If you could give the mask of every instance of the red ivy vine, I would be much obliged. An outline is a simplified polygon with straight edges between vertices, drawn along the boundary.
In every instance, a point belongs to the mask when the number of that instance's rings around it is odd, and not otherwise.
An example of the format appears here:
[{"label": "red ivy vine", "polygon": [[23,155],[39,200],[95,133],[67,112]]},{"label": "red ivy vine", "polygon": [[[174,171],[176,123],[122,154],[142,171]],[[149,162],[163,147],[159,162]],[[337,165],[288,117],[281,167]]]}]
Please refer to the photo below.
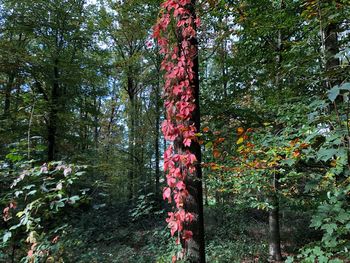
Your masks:
[{"label": "red ivy vine", "polygon": [[[200,25],[200,20],[194,17],[191,8],[194,8],[192,0],[167,0],[161,6],[160,18],[155,26],[153,35],[160,47],[160,52],[165,56],[161,66],[165,73],[165,82],[163,94],[165,100],[166,114],[166,119],[162,125],[162,130],[166,140],[170,141],[170,145],[164,153],[164,171],[166,172],[167,186],[163,191],[163,198],[170,203],[174,202],[176,206],[174,212],[169,212],[166,220],[173,236],[177,233],[177,243],[179,244],[181,239],[187,241],[192,238],[193,234],[191,231],[185,229],[186,224],[190,224],[194,220],[196,220],[196,215],[186,211],[184,204],[189,195],[185,182],[187,177],[193,175],[196,171],[195,165],[197,161],[196,157],[190,150],[191,143],[196,139],[196,128],[191,120],[193,114],[195,110],[194,85],[196,74],[193,70],[194,63],[194,59],[197,55],[197,46],[193,40],[196,38],[196,28]],[[171,43],[173,38],[175,43]]]}]

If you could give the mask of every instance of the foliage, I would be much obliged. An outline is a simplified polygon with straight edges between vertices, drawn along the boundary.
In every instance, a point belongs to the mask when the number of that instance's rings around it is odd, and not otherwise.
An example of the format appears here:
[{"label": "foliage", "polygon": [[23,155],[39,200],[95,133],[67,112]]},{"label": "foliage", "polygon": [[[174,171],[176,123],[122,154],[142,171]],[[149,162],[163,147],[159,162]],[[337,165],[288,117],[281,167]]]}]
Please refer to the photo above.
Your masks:
[{"label": "foliage", "polygon": [[[192,189],[187,181],[201,167],[203,171],[202,183],[204,192],[207,262],[268,261],[268,212],[279,205],[282,254],[289,257],[288,262],[349,262],[349,151],[350,137],[349,71],[350,51],[349,25],[350,9],[348,0],[217,0],[201,1],[179,0],[160,1],[74,0],[1,0],[0,6],[0,203],[3,219],[0,223],[0,261],[93,262],[171,262],[173,254],[181,254],[180,247],[169,241],[173,233],[183,245],[192,232],[183,233],[196,223],[196,215],[183,206]],[[194,95],[195,73],[191,67],[199,59],[199,101]],[[192,125],[198,101],[201,109],[201,129]],[[192,155],[195,148],[202,151],[202,163]],[[162,219],[169,211],[170,234]],[[162,194],[170,203],[162,204]],[[193,16],[194,8],[201,21]]]},{"label": "foliage", "polygon": [[[191,224],[194,220],[198,221],[200,216],[198,211],[188,211],[185,202],[190,198],[195,198],[194,196],[190,197],[189,191],[188,178],[196,174],[196,166],[197,158],[192,146],[196,140],[195,134],[197,130],[197,124],[194,119],[196,112],[196,93],[198,78],[195,66],[195,59],[198,50],[197,43],[194,42],[196,38],[196,29],[199,25],[200,21],[192,10],[195,8],[194,3],[189,0],[184,0],[177,2],[170,0],[162,4],[161,16],[154,29],[153,35],[157,40],[160,47],[160,53],[165,55],[161,68],[165,71],[165,83],[164,88],[166,112],[166,119],[162,125],[162,129],[165,139],[172,142],[164,153],[164,172],[166,172],[167,183],[168,187],[164,188],[163,193],[163,199],[170,203],[174,200],[176,207],[176,212],[169,212],[167,220],[172,236],[178,231],[177,240],[179,244],[181,239],[187,241],[193,238],[193,231],[185,229],[185,225]],[[178,32],[173,36],[172,31]],[[174,43],[173,39],[178,39]]]},{"label": "foliage", "polygon": [[3,231],[2,237],[3,244],[8,245],[14,242],[18,242],[29,249],[26,256],[21,260],[25,262],[32,262],[35,258],[35,262],[41,262],[46,260],[57,252],[59,245],[57,244],[60,238],[64,233],[68,223],[65,219],[64,212],[69,207],[77,207],[83,199],[87,189],[80,191],[76,189],[75,185],[84,172],[80,170],[85,167],[71,165],[67,165],[61,162],[54,162],[31,168],[31,163],[23,163],[20,167],[24,169],[27,166],[13,182],[11,186],[12,191],[6,197],[9,203],[3,210],[3,219],[6,223],[7,229]]}]

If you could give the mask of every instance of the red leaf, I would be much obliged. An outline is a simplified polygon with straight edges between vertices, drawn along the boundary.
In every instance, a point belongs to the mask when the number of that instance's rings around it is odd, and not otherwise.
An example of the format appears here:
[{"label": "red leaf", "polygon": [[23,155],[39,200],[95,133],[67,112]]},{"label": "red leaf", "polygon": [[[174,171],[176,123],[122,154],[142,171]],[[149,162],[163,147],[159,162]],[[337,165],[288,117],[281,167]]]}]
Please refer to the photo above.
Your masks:
[{"label": "red leaf", "polygon": [[165,120],[162,125],[162,131],[164,135],[167,140],[174,141],[178,135],[176,128],[174,126],[171,121]]},{"label": "red leaf", "polygon": [[54,244],[57,243],[60,237],[61,236],[55,236],[52,240],[51,242]]},{"label": "red leaf", "polygon": [[200,18],[196,18],[195,21],[196,26],[199,27],[200,27],[201,23],[201,22]]},{"label": "red leaf", "polygon": [[179,181],[176,185],[176,188],[181,191],[181,190],[185,190],[186,188],[186,186],[184,182],[183,181]]},{"label": "red leaf", "polygon": [[168,223],[168,227],[170,228],[171,236],[174,236],[175,232],[178,231],[178,225],[176,221],[172,220],[171,219]]},{"label": "red leaf", "polygon": [[190,147],[191,143],[191,139],[187,138],[183,140],[183,142],[184,146],[189,147]]},{"label": "red leaf", "polygon": [[167,188],[164,188],[163,193],[163,198],[164,200],[168,199],[169,204],[171,201],[171,189],[169,187],[165,187]]},{"label": "red leaf", "polygon": [[168,176],[167,174],[167,182],[168,186],[172,188],[176,186],[176,179],[169,174]]},{"label": "red leaf", "polygon": [[186,213],[185,217],[185,221],[188,222],[192,222],[194,219],[194,215],[191,213]]},{"label": "red leaf", "polygon": [[193,236],[193,235],[192,231],[186,230],[184,230],[182,236],[183,239],[187,241],[188,240],[192,238]]}]

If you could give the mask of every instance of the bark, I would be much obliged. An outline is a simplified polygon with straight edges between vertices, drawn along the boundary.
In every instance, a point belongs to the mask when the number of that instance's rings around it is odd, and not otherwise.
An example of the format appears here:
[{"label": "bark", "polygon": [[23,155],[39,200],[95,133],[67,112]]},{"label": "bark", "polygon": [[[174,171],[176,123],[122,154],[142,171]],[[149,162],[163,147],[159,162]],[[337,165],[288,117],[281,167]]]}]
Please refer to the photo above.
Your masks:
[{"label": "bark", "polygon": [[269,259],[272,261],[281,261],[282,259],[280,240],[280,233],[279,212],[279,202],[278,198],[277,193],[279,187],[278,185],[278,181],[279,179],[277,175],[273,180],[275,191],[270,197],[269,203],[273,206],[270,210],[269,213]]},{"label": "bark", "polygon": [[[83,145],[83,150],[87,150],[89,147],[88,136],[89,138],[89,127],[87,123],[88,117],[88,113],[89,112],[85,111],[83,121],[84,119],[84,132],[83,143],[82,141]],[[85,101],[85,105],[87,104],[86,101],[86,99],[84,99]]]},{"label": "bark", "polygon": [[328,77],[330,88],[340,83],[336,75],[336,71],[340,64],[340,59],[335,57],[335,55],[339,53],[339,47],[337,33],[337,25],[333,23],[330,23],[325,29],[325,40],[326,62],[326,70]]},{"label": "bark", "polygon": [[[339,47],[337,31],[338,25],[332,22],[327,24],[323,16],[322,12],[322,8],[319,2],[318,9],[318,16],[320,24],[321,49],[322,53],[322,61],[323,65],[322,65],[325,69],[326,74],[325,81],[325,86],[326,90],[330,89],[334,86],[340,83],[335,73],[340,64],[339,58],[334,57],[339,51]],[[339,95],[337,101],[341,100]]]},{"label": "bark", "polygon": [[[192,142],[190,149],[191,152],[196,155],[197,160],[196,171],[195,175],[189,176],[186,182],[186,185],[189,191],[190,197],[185,204],[185,208],[186,210],[195,214],[198,216],[197,220],[189,225],[188,230],[191,230],[193,233],[193,239],[187,242],[187,249],[190,262],[205,262],[205,252],[204,229],[203,202],[202,176],[201,161],[202,159],[200,146],[198,142]],[[196,109],[193,114],[192,120],[195,124],[197,130],[200,130],[200,119],[199,96],[198,66],[198,58],[196,58],[194,62],[194,67],[197,74],[195,81],[195,97]]]},{"label": "bark", "polygon": [[102,101],[101,103],[101,98],[95,98],[94,103],[94,107],[96,110],[94,117],[94,139],[95,149],[99,148],[98,147],[99,139],[99,114],[101,107]]},{"label": "bark", "polygon": [[[205,251],[204,228],[203,205],[202,171],[201,166],[201,162],[202,158],[200,145],[197,141],[193,141],[191,145],[190,150],[197,158],[196,170],[195,174],[187,177],[185,183],[189,192],[189,196],[184,205],[185,210],[194,214],[197,216],[196,220],[184,228],[193,232],[193,238],[187,242],[182,242],[182,246],[186,249],[189,262],[198,263],[205,263]],[[199,92],[199,66],[198,55],[194,59],[193,71],[195,76],[193,83],[193,89],[196,107],[196,108],[192,115],[191,121],[199,132],[200,128],[200,115]],[[189,8],[191,15],[196,18],[195,7],[196,0],[192,0],[192,4]],[[198,54],[198,43],[196,38],[191,38],[191,44],[195,46]],[[180,36],[179,40],[181,40]]]},{"label": "bark", "polygon": [[203,183],[204,199],[204,203],[207,207],[209,205],[208,200],[208,188],[206,182],[206,180],[203,176],[202,179]]},{"label": "bark", "polygon": [[282,259],[280,241],[280,232],[279,215],[279,211],[278,200],[276,195],[270,198],[272,202],[275,202],[272,209],[270,209],[269,214],[269,254],[270,260],[272,260],[281,261]]},{"label": "bark", "polygon": [[[274,191],[270,197],[269,201],[272,206],[269,212],[269,256],[270,260],[275,261],[280,261],[282,260],[280,236],[279,211],[279,202],[278,198],[279,184],[279,175],[275,174],[272,184],[274,189]],[[276,53],[277,51],[276,58],[276,70],[275,83],[278,94],[282,93],[282,89],[280,73],[282,60],[282,53],[283,49],[282,42],[282,31],[278,30],[277,34]],[[285,6],[283,0],[282,0],[280,5],[280,9],[283,9]]]},{"label": "bark", "polygon": [[107,136],[110,137],[111,135],[112,130],[112,126],[114,122],[114,118],[116,110],[116,106],[115,103],[117,99],[117,96],[115,96],[115,98],[114,96],[112,100],[111,113],[109,119],[107,130]]},{"label": "bark", "polygon": [[160,166],[159,168],[160,160],[160,145],[159,141],[160,137],[160,107],[159,103],[160,97],[160,85],[159,74],[161,73],[158,73],[158,80],[155,92],[155,111],[156,115],[155,132],[155,196],[157,201],[159,200],[160,202],[161,198],[160,179]]},{"label": "bark", "polygon": [[12,245],[11,259],[11,263],[15,263],[16,248],[16,244],[14,242]]},{"label": "bark", "polygon": [[273,186],[274,190],[270,197],[269,198],[269,202],[272,206],[272,207],[269,211],[269,257],[270,261],[282,261],[281,246],[280,234],[279,211],[279,201],[278,197],[279,185],[279,181],[280,177],[279,174],[275,174],[273,180]]},{"label": "bark", "polygon": [[135,153],[134,149],[135,135],[135,102],[135,98],[132,75],[131,77],[129,74],[127,81],[127,89],[129,97],[129,106],[130,106],[129,110],[130,110],[128,118],[129,118],[128,123],[128,149],[129,153],[128,186],[128,198],[130,202],[133,202],[134,194],[134,183],[135,177],[134,179],[135,159],[134,160]]},{"label": "bark", "polygon": [[49,104],[48,125],[47,127],[48,131],[48,154],[47,158],[49,162],[55,160],[56,148],[56,136],[57,132],[58,116],[57,117],[58,112],[59,90],[59,75],[58,62],[56,59],[54,69],[54,78],[52,87],[51,92],[51,96]]},{"label": "bark", "polygon": [[11,111],[10,113],[11,103],[11,94],[14,84],[15,76],[12,72],[9,76],[8,82],[5,88],[5,95],[4,108],[3,115],[5,119],[10,117]]},{"label": "bark", "polygon": [[[226,37],[223,42],[222,51],[222,68],[223,86],[224,98],[227,98],[228,94],[227,89],[228,89],[228,85],[227,68],[227,42]],[[229,23],[228,22],[227,16],[225,14],[225,24]]]}]

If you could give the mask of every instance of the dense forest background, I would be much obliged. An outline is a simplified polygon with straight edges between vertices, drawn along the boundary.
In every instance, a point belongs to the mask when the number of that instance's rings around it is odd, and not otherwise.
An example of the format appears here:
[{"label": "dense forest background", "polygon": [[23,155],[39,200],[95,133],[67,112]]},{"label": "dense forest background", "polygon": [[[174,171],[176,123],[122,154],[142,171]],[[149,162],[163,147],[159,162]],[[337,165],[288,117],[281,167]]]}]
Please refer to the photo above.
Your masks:
[{"label": "dense forest background", "polygon": [[[161,124],[164,118],[162,91],[164,84],[158,43],[152,38],[152,29],[158,18],[160,0],[95,0],[0,0],[0,204],[2,215],[0,226],[0,262],[169,262],[179,248],[171,237],[165,219],[172,206],[162,200],[162,191],[165,185],[162,156],[167,146],[161,131]],[[197,2],[196,11],[202,22],[198,30],[200,73],[201,129],[196,135],[202,148],[204,215],[207,262],[261,262],[274,261],[299,262],[350,262],[349,158],[350,154],[350,79],[350,4],[347,0],[210,0]]]}]

